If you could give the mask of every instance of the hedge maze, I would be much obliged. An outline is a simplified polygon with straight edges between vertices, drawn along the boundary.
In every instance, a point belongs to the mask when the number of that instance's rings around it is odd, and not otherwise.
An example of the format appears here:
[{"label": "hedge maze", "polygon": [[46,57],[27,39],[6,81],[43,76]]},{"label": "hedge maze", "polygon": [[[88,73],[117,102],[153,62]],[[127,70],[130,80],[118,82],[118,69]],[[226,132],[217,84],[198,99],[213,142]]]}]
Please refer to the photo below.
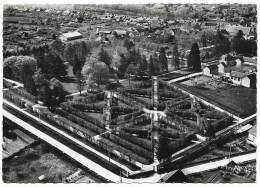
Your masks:
[{"label": "hedge maze", "polygon": [[[232,118],[223,113],[215,110],[183,93],[181,90],[174,87],[154,76],[152,80],[146,81],[128,88],[122,88],[114,92],[107,91],[64,102],[60,104],[60,106],[50,110],[45,109],[40,111],[41,118],[54,125],[72,133],[81,140],[86,141],[96,146],[97,150],[102,150],[121,159],[126,163],[138,166],[143,165],[151,165],[156,159],[155,154],[160,146],[161,138],[167,138],[171,155],[172,154],[192,144],[192,140],[196,140],[196,133],[209,137],[213,136],[218,131],[228,126],[232,123]],[[24,90],[20,88],[11,88],[11,84],[5,83],[9,90],[4,90],[4,98],[23,108],[27,107],[30,112],[34,113],[32,105],[37,104],[37,98],[29,94]],[[103,115],[103,118],[95,117],[95,114]]]}]

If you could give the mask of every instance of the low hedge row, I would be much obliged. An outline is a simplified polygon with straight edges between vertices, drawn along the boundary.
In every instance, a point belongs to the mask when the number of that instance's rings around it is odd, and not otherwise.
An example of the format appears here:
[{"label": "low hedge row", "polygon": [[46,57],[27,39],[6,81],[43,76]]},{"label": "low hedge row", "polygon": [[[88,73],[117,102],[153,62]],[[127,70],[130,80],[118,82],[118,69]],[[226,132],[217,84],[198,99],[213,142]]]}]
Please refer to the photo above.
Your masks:
[{"label": "low hedge row", "polygon": [[22,89],[16,88],[10,88],[10,92],[11,91],[19,95],[20,96],[21,96],[35,103],[37,103],[37,98],[29,93]]},{"label": "low hedge row", "polygon": [[139,116],[143,114],[143,111],[139,110],[138,111],[124,115],[121,115],[111,121],[111,124],[116,124],[121,123],[125,121],[133,119],[135,117]]},{"label": "low hedge row", "polygon": [[105,129],[103,128],[99,128],[101,127],[92,124],[86,121],[81,118],[69,113],[68,112],[58,108],[57,109],[56,107],[55,112],[58,114],[63,117],[68,119],[73,122],[82,126],[98,134],[105,132]]},{"label": "low hedge row", "polygon": [[105,94],[105,92],[100,92],[102,93],[98,93],[94,95],[81,98],[80,98],[75,101],[86,103],[84,104],[92,103],[97,101],[104,100]]},{"label": "low hedge row", "polygon": [[54,117],[53,113],[46,111],[41,111],[40,113],[40,117],[45,120],[53,123],[59,125],[57,126],[62,126],[62,127],[67,129],[72,132],[78,132],[77,134],[82,137],[82,136],[85,137],[90,138],[96,135],[97,134],[87,129],[82,127],[79,125],[74,123],[63,117],[59,116]]},{"label": "low hedge row", "polygon": [[141,156],[144,157],[149,160],[153,160],[153,153],[140,147],[139,146],[128,141],[120,137],[113,134],[106,134],[106,136],[105,137],[114,143],[123,147],[131,151],[132,151]]},{"label": "low hedge row", "polygon": [[68,105],[61,104],[61,106],[60,104],[61,108],[76,116],[81,118],[89,122],[102,128],[105,128],[105,123],[102,121],[89,115],[84,112],[77,111],[77,110],[71,107],[72,108],[68,107],[66,106]]},{"label": "low hedge row", "polygon": [[19,107],[24,108],[26,104],[26,102],[21,100],[18,96],[17,98],[17,95],[13,93],[8,90],[4,91],[3,92],[3,97],[19,106]]},{"label": "low hedge row", "polygon": [[129,141],[130,142],[139,146],[149,151],[152,151],[153,149],[153,147],[151,141],[150,141],[146,139],[142,139],[137,137],[133,137],[131,134],[123,132],[124,131],[120,131],[120,133],[116,135],[124,139]]},{"label": "low hedge row", "polygon": [[[116,144],[109,140],[105,138],[100,138],[98,141],[103,144],[105,144],[109,146],[107,147],[112,147],[112,149],[119,152],[121,156],[122,157],[127,160],[130,161],[128,160],[133,160],[139,162],[143,164],[151,164],[151,160],[149,160],[136,154],[136,153],[125,148],[121,146]],[[112,150],[107,150],[110,151]]]}]

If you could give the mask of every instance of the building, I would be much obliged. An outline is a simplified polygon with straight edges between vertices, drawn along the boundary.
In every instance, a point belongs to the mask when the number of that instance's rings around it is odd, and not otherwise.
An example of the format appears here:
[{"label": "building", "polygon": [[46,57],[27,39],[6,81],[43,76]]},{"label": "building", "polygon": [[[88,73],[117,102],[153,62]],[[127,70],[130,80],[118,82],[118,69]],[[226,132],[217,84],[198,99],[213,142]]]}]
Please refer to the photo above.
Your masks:
[{"label": "building", "polygon": [[256,148],[257,144],[257,139],[256,134],[257,128],[256,130],[256,125],[254,125],[249,131],[248,137],[248,141],[247,142],[255,146]]},{"label": "building", "polygon": [[64,33],[59,36],[59,39],[64,42],[65,41],[69,41],[77,39],[83,38],[82,34],[76,31],[74,32]]},{"label": "building", "polygon": [[233,36],[237,34],[239,30],[243,31],[243,34],[247,36],[250,34],[251,28],[252,27],[246,27],[239,25],[226,25],[225,30],[232,36]]},{"label": "building", "polygon": [[222,15],[223,14],[207,14],[206,16],[208,20],[214,21],[219,20],[221,19]]},{"label": "building", "polygon": [[219,75],[218,74],[218,66],[215,64],[211,65],[210,65],[203,68],[203,74],[207,76]]},{"label": "building", "polygon": [[256,73],[249,74],[236,71],[232,71],[230,74],[230,77],[233,83],[244,86],[250,88],[256,88]]},{"label": "building", "polygon": [[163,177],[159,182],[164,183],[185,183],[189,182],[189,180],[183,172],[179,169],[177,170],[175,170],[170,172]]}]

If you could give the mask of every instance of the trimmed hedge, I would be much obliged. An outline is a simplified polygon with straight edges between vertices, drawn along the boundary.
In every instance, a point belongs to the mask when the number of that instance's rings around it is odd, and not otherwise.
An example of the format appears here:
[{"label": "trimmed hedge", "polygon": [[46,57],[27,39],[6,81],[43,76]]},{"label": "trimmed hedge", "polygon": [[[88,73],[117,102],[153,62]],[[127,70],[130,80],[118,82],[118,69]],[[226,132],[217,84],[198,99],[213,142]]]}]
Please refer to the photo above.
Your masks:
[{"label": "trimmed hedge", "polygon": [[25,98],[35,103],[37,103],[37,98],[29,93],[22,89],[16,88],[10,88],[10,92],[11,91],[19,95],[20,96]]},{"label": "trimmed hedge", "polygon": [[135,117],[139,116],[143,114],[143,111],[139,110],[137,111],[129,114],[123,115],[121,115],[111,121],[111,124],[115,124],[115,125],[119,123],[121,123],[125,121],[133,119]]},{"label": "trimmed hedge", "polygon": [[[126,158],[130,158],[132,160],[139,162],[143,164],[151,164],[151,160],[149,160],[136,154],[136,153],[129,150],[121,146],[116,144],[109,140],[104,138],[102,138],[98,140],[101,144],[104,144],[109,146],[113,148],[112,149],[119,152],[122,158],[127,159],[125,160],[129,160]],[[108,151],[110,151],[109,149]]]},{"label": "trimmed hedge", "polygon": [[40,117],[47,121],[49,121],[53,123],[63,127],[67,129],[72,132],[78,131],[81,135],[78,134],[79,136],[84,135],[84,137],[90,138],[96,135],[97,134],[85,128],[81,127],[81,126],[70,121],[65,118],[60,116],[58,117],[54,117],[53,113],[45,111],[41,111],[40,113]]},{"label": "trimmed hedge", "polygon": [[146,159],[153,160],[153,153],[140,147],[139,146],[128,141],[113,134],[106,134],[105,137],[110,140],[114,143],[123,147],[134,152],[139,155],[146,158]]},{"label": "trimmed hedge", "polygon": [[80,125],[94,132],[99,134],[105,132],[105,129],[103,128],[101,128],[86,121],[81,118],[71,114],[66,111],[65,111],[61,109],[56,108],[56,113],[63,117],[64,117],[70,120],[75,123]]},{"label": "trimmed hedge", "polygon": [[214,127],[210,129],[214,129],[214,132],[217,132],[227,127],[232,124],[232,122],[233,118],[229,116],[228,116],[224,118],[215,122],[210,124],[209,126],[210,126]]},{"label": "trimmed hedge", "polygon": [[94,95],[81,98],[80,98],[75,101],[80,102],[87,104],[90,103],[93,103],[97,101],[104,100],[105,96],[105,92],[102,92]]},{"label": "trimmed hedge", "polygon": [[59,106],[61,106],[61,108],[76,116],[81,118],[89,122],[102,128],[106,128],[104,127],[106,126],[104,122],[87,114],[85,112],[81,112],[74,109],[75,108],[70,107],[64,103],[63,103]]},{"label": "trimmed hedge", "polygon": [[3,97],[19,106],[19,107],[24,108],[25,108],[26,102],[21,100],[18,96],[17,98],[17,94],[13,93],[8,90],[9,91],[5,90],[7,91],[3,91]]},{"label": "trimmed hedge", "polygon": [[134,138],[131,134],[123,132],[124,131],[120,131],[120,133],[116,136],[118,136],[124,139],[129,141],[130,142],[139,146],[149,151],[152,151],[153,149],[153,147],[151,141],[147,140],[148,139],[143,139],[135,137]]}]

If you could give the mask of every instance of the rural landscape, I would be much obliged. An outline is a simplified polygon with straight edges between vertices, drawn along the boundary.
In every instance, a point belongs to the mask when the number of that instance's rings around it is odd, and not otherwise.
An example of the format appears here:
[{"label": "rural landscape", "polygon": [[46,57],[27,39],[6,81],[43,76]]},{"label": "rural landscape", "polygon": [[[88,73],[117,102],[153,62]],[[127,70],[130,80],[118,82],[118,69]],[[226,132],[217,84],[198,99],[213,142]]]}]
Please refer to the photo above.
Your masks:
[{"label": "rural landscape", "polygon": [[3,125],[2,160],[2,179],[4,183],[256,183],[257,115],[257,4],[150,4],[3,4],[3,79],[2,119]]}]

